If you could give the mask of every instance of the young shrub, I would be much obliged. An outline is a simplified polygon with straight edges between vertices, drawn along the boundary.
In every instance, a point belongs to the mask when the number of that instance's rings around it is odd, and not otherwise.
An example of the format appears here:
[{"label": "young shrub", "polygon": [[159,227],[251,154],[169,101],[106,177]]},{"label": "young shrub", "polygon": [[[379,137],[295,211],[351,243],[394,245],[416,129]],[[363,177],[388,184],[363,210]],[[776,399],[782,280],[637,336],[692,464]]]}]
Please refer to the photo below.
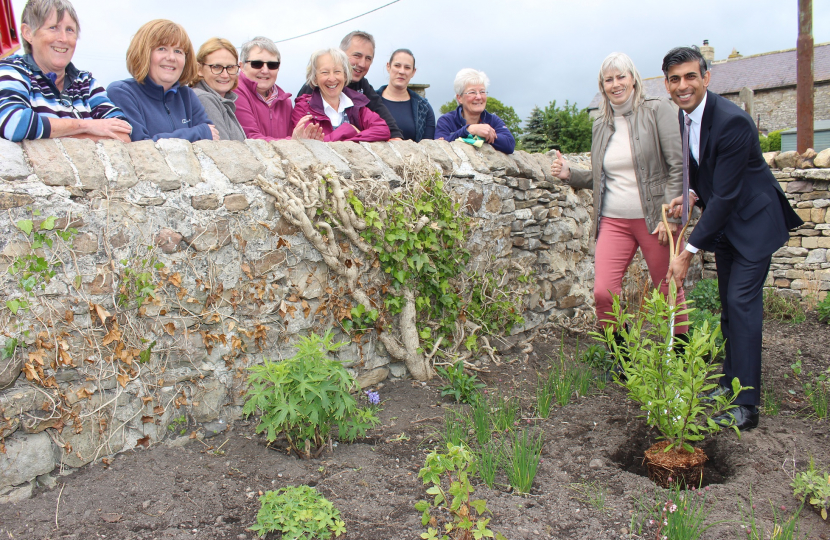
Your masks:
[{"label": "young shrub", "polygon": [[[429,526],[426,533],[421,534],[421,538],[427,540],[451,540],[493,538],[494,534],[488,527],[491,518],[482,517],[489,511],[484,500],[470,500],[474,490],[469,478],[476,472],[473,456],[465,446],[448,444],[446,453],[440,453],[436,450],[432,451],[425,460],[425,466],[418,472],[418,477],[423,479],[424,484],[428,485],[427,494],[434,497],[432,501],[421,500],[414,506],[422,515],[422,526]],[[429,513],[433,508],[449,515],[449,520],[439,526],[437,518]],[[507,540],[500,534],[495,532],[495,539]],[[439,529],[443,529],[447,534],[439,535]]]},{"label": "young shrub", "polygon": [[285,436],[291,449],[300,457],[306,459],[319,456],[326,445],[331,442],[331,429],[337,429],[338,438],[350,441],[365,435],[366,431],[379,422],[377,416],[369,408],[358,408],[355,398],[349,393],[356,383],[339,362],[329,359],[325,354],[339,348],[344,343],[333,343],[331,331],[321,337],[315,334],[300,339],[295,356],[281,362],[266,361],[262,364],[250,367],[248,398],[242,412],[247,416],[259,410],[261,417],[256,429],[257,433],[266,432],[267,441],[272,442],[281,434]]},{"label": "young shrub", "polygon": [[257,516],[257,523],[249,528],[260,537],[272,532],[281,533],[281,540],[296,540],[329,539],[333,536],[339,537],[346,532],[345,524],[340,518],[340,512],[314,488],[304,485],[281,488],[276,491],[267,491],[259,498],[261,506]]},{"label": "young shrub", "polygon": [[808,503],[816,509],[820,514],[822,519],[827,520],[830,507],[830,473],[826,472],[820,472],[815,469],[814,461],[811,456],[810,469],[796,474],[790,486],[794,489],[793,495],[804,503]]},{"label": "young shrub", "polygon": [[[613,300],[612,314],[615,324],[607,326],[604,334],[594,333],[595,338],[605,342],[618,359],[626,376],[626,380],[617,380],[618,384],[626,388],[630,398],[640,404],[648,425],[656,427],[660,433],[659,439],[666,439],[669,443],[665,452],[675,447],[694,453],[691,443],[703,440],[705,436],[721,429],[711,418],[715,413],[733,408],[732,402],[743,388],[736,377],[732,382],[733,396],[730,400],[720,396],[712,402],[704,402],[700,396],[716,388],[721,375],[719,365],[706,363],[707,356],[716,357],[720,351],[718,344],[719,328],[711,329],[707,323],[690,331],[688,343],[681,354],[671,346],[670,320],[690,311],[679,306],[672,308],[666,298],[656,289],[646,299],[642,317],[636,318],[623,312],[618,297]],[[613,334],[615,328],[623,337],[622,343],[617,343]]]}]

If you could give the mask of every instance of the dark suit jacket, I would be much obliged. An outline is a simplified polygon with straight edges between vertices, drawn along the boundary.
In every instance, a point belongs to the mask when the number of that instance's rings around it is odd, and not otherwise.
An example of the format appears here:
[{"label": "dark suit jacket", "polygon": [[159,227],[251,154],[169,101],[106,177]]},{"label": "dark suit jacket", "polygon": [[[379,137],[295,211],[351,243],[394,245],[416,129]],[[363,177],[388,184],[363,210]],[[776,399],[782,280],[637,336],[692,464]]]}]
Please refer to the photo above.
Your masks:
[{"label": "dark suit jacket", "polygon": [[[804,224],[793,210],[762,156],[757,130],[751,117],[734,103],[709,91],[701,123],[699,154],[699,164],[696,168],[691,157],[690,184],[700,198],[698,204],[705,209],[689,238],[689,243],[698,248],[713,252],[721,231],[740,254],[750,261],[759,261],[769,256],[789,240],[788,230]],[[684,128],[683,112],[679,111],[681,134]]]},{"label": "dark suit jacket", "polygon": [[[381,100],[381,96],[377,93],[364,77],[360,81],[350,83],[347,87],[353,90],[361,93],[369,99],[368,109],[379,115],[387,124],[390,130],[390,138],[403,138],[403,134],[391,113]],[[301,96],[307,94],[312,94],[314,89],[307,82],[300,90],[295,101]]]}]

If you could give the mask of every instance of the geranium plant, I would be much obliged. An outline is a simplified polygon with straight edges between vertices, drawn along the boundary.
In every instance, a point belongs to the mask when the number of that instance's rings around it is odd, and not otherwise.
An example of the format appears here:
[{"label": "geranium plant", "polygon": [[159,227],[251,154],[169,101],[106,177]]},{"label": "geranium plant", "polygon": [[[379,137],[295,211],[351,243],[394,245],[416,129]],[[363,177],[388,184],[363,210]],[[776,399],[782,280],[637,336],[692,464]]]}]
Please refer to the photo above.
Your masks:
[{"label": "geranium plant", "polygon": [[330,330],[322,337],[315,334],[300,338],[295,356],[280,362],[266,361],[262,364],[250,367],[248,399],[243,408],[243,413],[249,415],[257,411],[261,413],[260,422],[256,429],[257,433],[266,432],[267,441],[273,442],[280,433],[285,436],[290,448],[303,458],[317,457],[331,440],[331,430],[336,428],[340,439],[352,441],[380,421],[371,408],[358,408],[357,401],[349,392],[356,386],[356,382],[339,362],[329,359],[325,354],[339,348],[344,343],[334,343]]},{"label": "geranium plant", "polygon": [[[719,396],[711,400],[705,399],[704,395],[717,387],[721,375],[719,364],[707,363],[706,358],[716,358],[722,347],[719,343],[720,327],[711,328],[706,320],[701,326],[690,330],[685,346],[678,346],[672,335],[672,322],[679,316],[694,311],[682,305],[673,307],[661,292],[655,289],[645,300],[643,309],[637,316],[623,312],[618,296],[614,298],[611,316],[614,323],[606,326],[604,333],[593,333],[594,337],[605,343],[618,360],[625,377],[618,377],[615,381],[627,389],[630,398],[640,404],[648,425],[655,427],[660,433],[659,438],[667,440],[666,453],[676,447],[694,453],[693,443],[703,440],[706,435],[720,430],[720,426],[713,421],[714,414],[734,408],[733,401],[744,388],[735,377],[731,382],[732,396]],[[621,334],[620,343],[615,339],[614,332]]]}]

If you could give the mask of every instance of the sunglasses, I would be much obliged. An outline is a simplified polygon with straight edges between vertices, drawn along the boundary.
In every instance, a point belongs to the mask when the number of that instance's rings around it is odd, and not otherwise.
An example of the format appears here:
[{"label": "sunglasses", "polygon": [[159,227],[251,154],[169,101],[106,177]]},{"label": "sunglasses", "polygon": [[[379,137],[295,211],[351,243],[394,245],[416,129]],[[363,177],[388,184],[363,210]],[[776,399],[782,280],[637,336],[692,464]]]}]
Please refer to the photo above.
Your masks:
[{"label": "sunglasses", "polygon": [[239,70],[239,66],[235,64],[233,65],[224,66],[217,64],[210,64],[212,65],[205,64],[201,64],[208,66],[212,74],[216,75],[220,75],[223,71],[227,71],[228,75],[233,75],[237,74]]},{"label": "sunglasses", "polygon": [[280,61],[269,61],[255,60],[251,61],[249,60],[244,63],[249,63],[252,68],[257,69],[261,69],[266,64],[269,70],[277,70],[280,66]]}]

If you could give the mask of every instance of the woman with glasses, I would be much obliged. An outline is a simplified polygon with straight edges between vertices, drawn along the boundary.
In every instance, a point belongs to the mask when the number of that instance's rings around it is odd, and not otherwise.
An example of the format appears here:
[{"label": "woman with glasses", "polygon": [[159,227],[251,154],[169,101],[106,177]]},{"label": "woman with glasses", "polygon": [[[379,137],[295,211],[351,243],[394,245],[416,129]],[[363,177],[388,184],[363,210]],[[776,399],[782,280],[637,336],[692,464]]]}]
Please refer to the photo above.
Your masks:
[{"label": "woman with glasses", "polygon": [[368,107],[370,100],[362,93],[347,87],[351,79],[352,68],[345,52],[339,48],[317,50],[310,58],[306,72],[306,83],[314,89],[312,93],[298,96],[292,116],[292,122],[299,122],[310,117],[313,124],[318,125],[322,131],[324,141],[386,141],[390,139],[390,128],[384,119]]},{"label": "woman with glasses", "polygon": [[435,138],[450,141],[461,138],[475,145],[479,146],[484,142],[491,144],[495,149],[508,154],[514,153],[515,145],[515,140],[503,120],[496,115],[486,111],[487,91],[489,84],[489,79],[484,72],[469,68],[465,68],[457,73],[454,83],[454,88],[459,106],[455,111],[443,115],[438,119],[435,132]]},{"label": "woman with glasses", "polygon": [[97,140],[115,138],[129,143],[130,125],[126,122],[124,113],[112,103],[103,87],[88,72],[79,70],[71,63],[80,30],[78,19],[72,4],[67,0],[29,0],[23,10],[21,20],[24,54],[0,60],[0,137],[16,142],[26,139],[69,137]]},{"label": "woman with glasses", "polygon": [[240,52],[241,62],[241,73],[239,77],[239,85],[236,91],[239,97],[236,103],[236,115],[248,139],[276,140],[292,138],[307,138],[322,140],[322,134],[319,127],[310,122],[311,116],[300,119],[293,128],[291,122],[293,108],[290,95],[276,84],[280,63],[280,54],[273,41],[265,37],[259,36],[243,44]]},{"label": "woman with glasses", "polygon": [[416,72],[414,55],[407,49],[399,49],[394,51],[386,67],[389,74],[389,84],[378,89],[382,102],[393,116],[397,125],[403,133],[403,139],[411,140],[418,142],[423,139],[433,139],[435,132],[435,116],[431,106],[427,100],[408,88],[409,83]]},{"label": "woman with glasses", "polygon": [[239,69],[237,52],[232,43],[225,39],[214,37],[205,42],[200,48],[196,56],[198,68],[198,80],[191,85],[196,95],[205,109],[207,115],[218,131],[222,140],[236,140],[243,141],[246,137],[244,131],[236,116],[236,102],[238,95],[232,91],[237,87]]},{"label": "woman with glasses", "polygon": [[[630,58],[623,53],[611,53],[601,64],[598,80],[601,95],[600,116],[594,121],[591,154],[592,170],[572,169],[559,152],[551,167],[551,174],[575,189],[584,188],[593,190],[592,235],[596,237],[594,294],[596,314],[602,328],[611,323],[607,314],[612,310],[613,295],[620,295],[624,275],[639,247],[647,263],[652,282],[667,296],[669,287],[665,278],[669,265],[670,254],[667,233],[661,218],[662,203],[668,204],[683,191],[682,147],[677,112],[668,99],[645,96],[639,73]],[[686,332],[688,315],[677,316],[675,331],[678,336]],[[681,306],[685,298],[682,287],[677,293],[677,304]],[[668,223],[672,231],[676,231],[676,223]],[[622,337],[616,333],[616,339],[621,342]]]},{"label": "woman with glasses", "polygon": [[187,85],[197,77],[195,52],[188,36],[183,27],[169,20],[157,19],[144,24],[132,39],[127,52],[127,68],[134,78],[113,82],[108,88],[108,92],[114,103],[124,110],[133,129],[131,139],[135,141],[151,139],[155,141],[164,138],[179,138],[193,142],[206,139],[219,140],[219,132],[212,123],[194,92]]}]

